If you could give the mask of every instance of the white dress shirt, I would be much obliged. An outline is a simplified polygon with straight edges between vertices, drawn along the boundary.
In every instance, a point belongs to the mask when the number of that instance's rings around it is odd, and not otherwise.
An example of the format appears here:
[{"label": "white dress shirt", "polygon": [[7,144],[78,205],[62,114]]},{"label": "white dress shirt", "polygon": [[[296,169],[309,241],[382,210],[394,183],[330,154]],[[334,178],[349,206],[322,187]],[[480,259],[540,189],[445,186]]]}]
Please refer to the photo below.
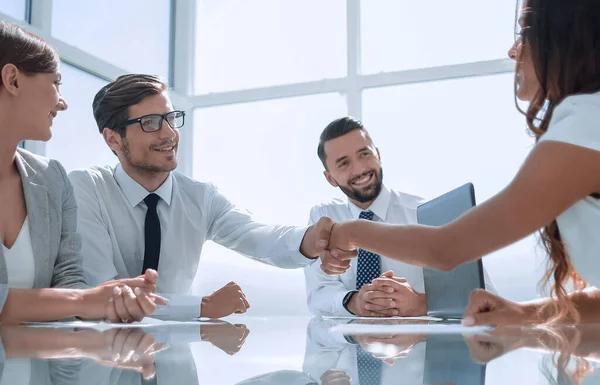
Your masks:
[{"label": "white dress shirt", "polygon": [[[308,307],[313,314],[325,316],[353,316],[343,305],[343,299],[348,292],[356,289],[357,263],[352,263],[350,268],[344,274],[338,275],[328,275],[320,268],[320,262],[316,262],[304,268],[305,272]],[[387,223],[404,225],[417,223],[416,208],[424,202],[422,198],[408,194],[390,190],[384,185],[381,192],[368,209],[374,213],[373,220]],[[310,215],[310,224],[314,223],[324,216],[330,217],[334,222],[343,222],[359,218],[360,214],[363,210],[355,205],[349,200],[343,201],[335,198],[331,203],[318,205],[312,208]],[[390,270],[394,272],[394,276],[406,278],[409,284],[418,292],[424,293],[423,268],[381,256],[381,273]],[[495,291],[484,268],[486,288]]]},{"label": "white dress shirt", "polygon": [[28,217],[27,216],[16,239],[10,250],[2,244],[6,267],[8,283],[8,288],[30,289],[34,287],[35,271],[35,261],[31,239]]},{"label": "white dress shirt", "polygon": [[[204,243],[209,240],[262,262],[284,268],[306,267],[312,260],[305,257],[298,251],[307,227],[268,225],[255,222],[249,214],[239,210],[210,184],[197,181],[173,171],[166,180],[154,193],[160,196],[157,208],[161,226],[161,249],[158,270],[157,292],[181,295],[189,294],[192,282],[196,272]],[[135,277],[141,274],[145,249],[144,226],[147,207],[143,199],[150,193],[127,174],[121,166],[114,167],[95,167],[90,169],[72,171],[70,176],[78,206],[78,229],[83,239],[82,247],[83,267],[90,286],[113,279]],[[191,298],[170,295],[170,313],[183,318],[199,316],[200,297]],[[187,307],[187,312],[181,313],[181,306]]]}]

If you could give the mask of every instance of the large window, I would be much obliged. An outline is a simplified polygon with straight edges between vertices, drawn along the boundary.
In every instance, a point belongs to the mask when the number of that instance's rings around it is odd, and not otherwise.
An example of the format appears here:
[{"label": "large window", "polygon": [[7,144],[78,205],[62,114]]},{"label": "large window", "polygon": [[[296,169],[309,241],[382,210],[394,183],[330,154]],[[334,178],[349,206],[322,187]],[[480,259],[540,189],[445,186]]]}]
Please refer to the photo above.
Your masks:
[{"label": "large window", "polygon": [[59,112],[52,128],[53,136],[51,140],[46,143],[46,155],[60,161],[68,172],[78,168],[87,168],[93,166],[115,165],[118,161],[116,156],[112,154],[98,130],[92,112],[92,102],[95,95],[107,82],[99,78],[67,64],[61,66],[62,80],[61,91],[69,106],[66,112]]},{"label": "large window", "polygon": [[97,2],[62,0],[53,0],[52,35],[68,43],[130,72],[157,74],[167,78],[169,73],[170,13],[170,0],[105,0]]},{"label": "large window", "polygon": [[[363,112],[364,121],[381,152],[386,183],[389,187],[431,199],[467,182],[474,182],[477,202],[481,203],[497,193],[511,181],[534,143],[533,139],[526,133],[524,116],[517,111],[514,103],[512,74],[499,75],[405,85],[365,90],[363,94]],[[539,275],[538,268],[541,261],[536,259],[533,238],[512,246],[484,259],[485,266],[501,294],[514,299],[534,298]],[[506,266],[520,266],[517,270],[506,271]]]},{"label": "large window", "polygon": [[[214,183],[224,195],[241,207],[252,211],[258,220],[272,224],[290,224],[303,225],[307,223],[311,207],[321,202],[325,196],[340,196],[325,180],[322,173],[323,169],[316,152],[320,131],[332,120],[346,114],[347,108],[345,98],[337,93],[233,105],[197,110],[195,114],[196,131],[195,138],[194,178]],[[226,249],[207,243],[200,262],[195,291],[204,295],[233,280],[240,284],[251,300],[254,314],[275,314],[283,315],[308,314],[305,302],[304,279],[302,270],[282,270],[251,261]],[[276,287],[280,298],[286,298],[274,307],[272,296],[268,295]]]},{"label": "large window", "polygon": [[412,0],[362,0],[360,11],[362,37],[361,42],[361,68],[363,73],[370,73],[437,66],[503,58],[513,42],[510,27],[515,24],[515,2],[503,0],[487,0],[483,3],[477,0],[448,1],[444,0],[418,1]]},{"label": "large window", "polygon": [[0,2],[0,12],[4,13],[18,20],[25,20],[26,16],[26,0],[5,0]]},{"label": "large window", "polygon": [[[70,107],[55,120],[52,140],[44,146],[27,146],[61,161],[69,169],[117,163],[97,129],[90,109],[93,96],[107,80],[127,72],[173,75],[173,102],[188,112],[180,146],[180,170],[199,180],[212,182],[236,204],[253,212],[258,220],[270,223],[305,225],[311,206],[344,196],[326,183],[316,151],[319,133],[331,120],[348,114],[362,119],[381,150],[387,186],[430,199],[468,181],[474,182],[479,203],[493,196],[510,181],[534,142],[525,132],[524,118],[516,112],[513,99],[512,64],[505,56],[514,39],[515,1],[493,0],[486,1],[340,0],[281,1],[277,0],[200,0],[196,1],[144,0],[88,2],[60,0],[50,2],[16,0],[0,2],[0,12],[22,20],[30,3],[34,31],[55,44],[64,61],[62,89]],[[252,304],[251,314],[307,314],[302,270],[282,270],[257,263],[211,243],[207,245],[200,262],[193,292],[204,295],[232,280],[241,284]],[[483,260],[502,295],[514,299],[534,298],[541,265],[531,237]],[[285,300],[276,301],[268,294],[277,289]]]},{"label": "large window", "polygon": [[346,4],[345,0],[316,0],[294,1],[266,0],[199,0],[198,5],[196,55],[196,76],[195,87],[196,93],[207,93],[308,81],[344,76],[346,72],[346,23],[345,18]]}]

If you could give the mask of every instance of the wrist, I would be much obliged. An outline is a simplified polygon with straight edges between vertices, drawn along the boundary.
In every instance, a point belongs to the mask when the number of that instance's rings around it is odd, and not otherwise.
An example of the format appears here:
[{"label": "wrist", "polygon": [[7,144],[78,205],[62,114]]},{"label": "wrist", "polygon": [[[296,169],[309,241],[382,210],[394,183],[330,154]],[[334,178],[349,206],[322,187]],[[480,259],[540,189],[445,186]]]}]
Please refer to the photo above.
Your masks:
[{"label": "wrist", "polygon": [[358,316],[359,315],[358,304],[358,292],[356,291],[349,291],[347,295],[345,302],[344,307],[346,310],[354,315]]},{"label": "wrist", "polygon": [[210,296],[204,296],[201,301],[200,308],[200,317],[210,317],[205,313],[207,313],[209,304],[210,302]]},{"label": "wrist", "polygon": [[[316,224],[312,224],[307,230],[304,235],[300,244],[299,251],[303,256],[309,259],[315,259],[319,257],[318,253],[316,249],[317,236]],[[312,247],[308,246],[312,244]]]},{"label": "wrist", "polygon": [[351,247],[348,248],[352,250],[359,248],[357,244],[358,241],[356,235],[360,233],[360,229],[357,230],[357,227],[360,227],[361,220],[352,220],[340,224],[340,225],[337,229],[338,233],[340,230],[342,233],[342,238],[346,240],[347,244]]},{"label": "wrist", "polygon": [[542,314],[543,304],[539,302],[527,302],[523,303],[515,302],[515,306],[519,308],[522,314],[522,318],[523,322],[536,324],[544,322],[546,320],[543,318],[551,318]]},{"label": "wrist", "polygon": [[73,290],[71,295],[67,296],[68,300],[69,312],[73,316],[85,320],[102,319],[103,317],[98,315],[98,310],[95,305],[95,298],[92,297],[97,289],[91,288],[92,289],[78,290]]}]

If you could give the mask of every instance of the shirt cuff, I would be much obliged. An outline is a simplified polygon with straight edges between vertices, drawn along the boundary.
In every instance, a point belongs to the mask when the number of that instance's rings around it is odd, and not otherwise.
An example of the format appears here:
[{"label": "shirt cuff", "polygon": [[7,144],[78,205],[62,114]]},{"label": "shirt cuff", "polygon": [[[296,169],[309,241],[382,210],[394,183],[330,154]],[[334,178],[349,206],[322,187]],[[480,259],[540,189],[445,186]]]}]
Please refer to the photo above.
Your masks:
[{"label": "shirt cuff", "polygon": [[335,295],[333,299],[335,306],[335,314],[338,314],[339,316],[350,317],[357,317],[346,309],[343,304],[344,297],[345,297],[349,290],[348,291],[344,291]]},{"label": "shirt cuff", "polygon": [[288,238],[288,242],[287,246],[290,251],[290,258],[294,263],[298,267],[304,267],[309,265],[318,260],[319,258],[312,259],[304,256],[300,251],[300,247],[303,239],[310,226],[306,226],[304,227],[297,227],[290,231],[291,233]]},{"label": "shirt cuff", "polygon": [[168,299],[169,304],[165,306],[157,306],[156,310],[152,315],[152,317],[160,317],[161,319],[178,320],[195,320],[200,317],[202,297],[189,295],[163,294],[158,294]]}]

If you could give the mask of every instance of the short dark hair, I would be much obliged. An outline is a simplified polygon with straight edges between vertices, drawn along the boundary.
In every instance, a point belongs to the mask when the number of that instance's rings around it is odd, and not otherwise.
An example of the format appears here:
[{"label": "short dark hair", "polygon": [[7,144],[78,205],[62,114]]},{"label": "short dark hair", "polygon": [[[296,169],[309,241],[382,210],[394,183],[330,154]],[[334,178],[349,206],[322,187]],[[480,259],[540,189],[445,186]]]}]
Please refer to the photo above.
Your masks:
[{"label": "short dark hair", "polygon": [[334,120],[328,124],[321,134],[318,146],[317,153],[325,169],[327,170],[326,158],[327,158],[324,147],[326,142],[345,135],[355,130],[361,130],[365,131],[367,137],[372,143],[372,141],[362,122],[356,118],[348,116]]},{"label": "short dark hair", "polygon": [[[41,38],[16,25],[5,22],[0,22],[0,71],[6,64],[12,64],[22,71],[27,74],[44,73],[53,73],[57,72],[59,65],[59,56],[53,47]],[[2,81],[0,77],[0,86],[2,86]]]},{"label": "short dark hair", "polygon": [[116,130],[123,138],[126,132],[125,127],[120,127],[119,124],[129,119],[129,107],[139,103],[146,97],[159,94],[168,89],[166,81],[159,76],[153,75],[135,74],[121,75],[114,81],[101,88],[95,96],[92,104],[93,114],[97,124],[100,134],[106,128]]}]

